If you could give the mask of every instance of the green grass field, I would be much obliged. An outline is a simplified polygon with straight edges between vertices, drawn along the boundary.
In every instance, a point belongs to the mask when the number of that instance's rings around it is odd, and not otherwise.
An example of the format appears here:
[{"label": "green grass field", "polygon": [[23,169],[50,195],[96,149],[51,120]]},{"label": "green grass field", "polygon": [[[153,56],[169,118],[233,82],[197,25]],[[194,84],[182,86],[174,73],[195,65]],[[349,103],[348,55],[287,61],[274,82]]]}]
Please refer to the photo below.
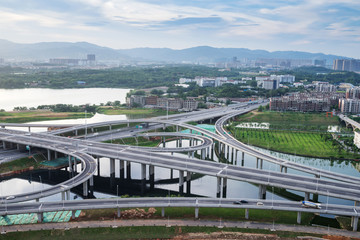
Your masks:
[{"label": "green grass field", "polygon": [[[102,107],[97,110],[100,113],[108,115],[119,115],[123,114],[128,116],[131,118],[146,118],[159,116],[163,116],[167,114],[166,110],[157,109],[139,108],[131,108],[133,109],[125,108],[108,108]],[[170,111],[169,110],[168,114],[174,114],[174,112]]]},{"label": "green grass field", "polygon": [[326,113],[310,113],[288,112],[270,112],[272,111],[260,112],[255,111],[239,116],[236,119],[237,122],[256,122],[261,123],[263,122],[270,123],[270,128],[283,129],[299,129],[303,130],[307,129],[312,130],[327,130],[327,125],[339,125],[340,122],[338,117],[326,117]]},{"label": "green grass field", "polygon": [[360,157],[358,154],[347,152],[339,145],[334,145],[332,140],[326,140],[326,133],[302,132],[291,131],[271,130],[231,128],[233,135],[241,142],[271,150],[298,155],[315,157],[341,159],[356,159]]},{"label": "green grass field", "polygon": [[[68,119],[83,118],[85,117],[84,113],[80,112],[69,112],[57,113],[49,111],[25,111],[21,112],[0,112],[0,122],[11,123],[23,123],[27,122],[44,121],[51,120]],[[88,113],[88,117],[92,117],[93,115],[92,113]]]}]

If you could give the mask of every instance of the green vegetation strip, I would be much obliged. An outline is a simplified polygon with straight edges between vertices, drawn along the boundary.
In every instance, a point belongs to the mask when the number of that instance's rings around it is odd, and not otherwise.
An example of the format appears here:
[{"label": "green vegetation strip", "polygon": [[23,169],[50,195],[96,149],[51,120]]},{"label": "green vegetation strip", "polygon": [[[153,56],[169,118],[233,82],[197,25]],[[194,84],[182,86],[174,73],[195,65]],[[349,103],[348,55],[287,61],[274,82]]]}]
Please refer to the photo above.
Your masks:
[{"label": "green vegetation strip", "polygon": [[55,240],[60,239],[75,240],[84,239],[88,240],[109,239],[168,239],[179,235],[183,235],[189,233],[201,233],[208,234],[216,232],[236,232],[260,234],[275,234],[280,237],[295,238],[298,236],[313,236],[320,237],[321,235],[314,234],[279,231],[275,233],[268,230],[256,229],[228,228],[220,229],[216,227],[186,226],[164,227],[166,226],[144,226],[140,227],[129,227],[107,228],[80,228],[67,230],[46,230],[42,231],[20,232],[8,233],[5,235],[0,235],[0,239],[8,239],[6,240],[21,239],[34,240],[40,239],[44,240],[48,239]]},{"label": "green vegetation strip", "polygon": [[[48,111],[26,111],[24,112],[0,112],[0,122],[11,123],[23,123],[27,122],[44,121],[50,120],[67,119],[84,118],[84,113],[65,112],[61,113],[55,113]],[[90,113],[89,113],[87,117],[91,117],[94,115]]]},{"label": "green vegetation strip", "polygon": [[[245,209],[223,208],[199,208],[199,219],[208,219],[215,220],[219,219],[237,221],[247,221],[268,222],[272,222],[284,224],[297,224],[297,213],[288,211],[263,210],[251,209],[249,211],[249,220],[245,219]],[[117,213],[117,209],[100,209],[96,210],[83,210],[84,214],[79,220],[86,221],[95,221],[103,219],[107,219],[109,220],[114,219]],[[188,207],[184,207],[178,208],[174,207],[165,208],[165,215],[171,219],[194,219],[195,213],[194,208]],[[310,213],[302,213],[302,217],[301,222],[302,225],[310,225],[314,215]],[[156,208],[155,207],[156,211],[153,217],[158,219],[161,218],[161,208]],[[143,208],[147,211],[149,209]]]},{"label": "green vegetation strip", "polygon": [[0,171],[0,173],[4,173],[6,172],[22,170],[27,168],[34,167],[34,168],[39,167],[39,163],[37,162],[32,158],[25,157],[27,158],[23,158],[9,162],[1,164]]}]

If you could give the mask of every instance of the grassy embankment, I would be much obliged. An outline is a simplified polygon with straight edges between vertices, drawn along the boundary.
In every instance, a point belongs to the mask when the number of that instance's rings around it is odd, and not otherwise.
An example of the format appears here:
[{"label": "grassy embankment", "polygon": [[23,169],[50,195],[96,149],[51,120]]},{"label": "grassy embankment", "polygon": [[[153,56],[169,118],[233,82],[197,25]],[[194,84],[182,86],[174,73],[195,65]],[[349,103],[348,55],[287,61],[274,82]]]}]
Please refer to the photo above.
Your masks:
[{"label": "grassy embankment", "polygon": [[[356,159],[360,157],[358,154],[345,151],[342,146],[333,141],[330,133],[326,132],[329,125],[340,125],[338,117],[326,117],[326,113],[316,114],[294,113],[264,112],[251,112],[237,118],[230,128],[234,136],[239,140],[245,143],[271,150],[298,155],[316,157],[338,159]],[[257,122],[259,123],[266,122],[270,123],[270,129],[255,129],[237,128],[234,126],[243,122]]]},{"label": "grassy embankment", "polygon": [[[138,108],[130,108],[132,109],[126,108],[119,108],[105,107],[101,107],[97,109],[98,113],[100,113],[108,115],[126,115],[131,118],[148,118],[152,117],[163,116],[167,114],[167,110],[158,109]],[[168,114],[174,114],[178,112],[169,111]]]},{"label": "grassy embankment", "polygon": [[[224,239],[229,238],[229,233],[238,233],[265,234],[272,234],[271,238],[275,238],[275,235],[283,238],[292,239],[298,239],[297,236],[307,236],[322,237],[318,234],[314,234],[279,231],[273,232],[269,230],[256,229],[228,228],[219,229],[218,227],[181,226],[183,227],[147,226],[137,227],[133,227],[103,228],[79,228],[67,230],[54,230],[23,232],[8,233],[5,235],[0,235],[0,240],[5,239],[10,240],[21,239],[34,240],[40,239],[44,240],[48,239],[55,240],[59,239],[76,240],[87,239],[85,240],[112,239],[171,239],[174,237],[190,233],[201,233],[202,239],[206,239],[208,235],[210,240],[210,238],[215,240],[208,234],[220,232],[224,233],[218,236],[216,239]],[[259,239],[266,239],[266,236],[261,235]],[[239,235],[235,235],[234,238],[241,239]]]},{"label": "grassy embankment", "polygon": [[[51,120],[68,119],[83,118],[85,117],[84,113],[80,112],[65,112],[57,113],[49,111],[42,111],[36,110],[35,111],[31,111],[9,112],[0,112],[0,122],[11,123],[23,123],[27,122],[44,121]],[[90,112],[89,114],[88,112],[87,117],[91,117],[93,116]]]}]

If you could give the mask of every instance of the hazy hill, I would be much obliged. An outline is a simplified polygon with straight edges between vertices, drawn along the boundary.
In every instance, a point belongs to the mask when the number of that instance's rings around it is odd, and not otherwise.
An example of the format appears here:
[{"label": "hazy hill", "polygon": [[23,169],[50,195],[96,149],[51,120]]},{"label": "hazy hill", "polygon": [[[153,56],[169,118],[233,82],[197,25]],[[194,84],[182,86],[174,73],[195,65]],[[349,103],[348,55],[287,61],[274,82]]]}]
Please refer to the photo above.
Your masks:
[{"label": "hazy hill", "polygon": [[344,57],[332,55],[328,55],[321,53],[313,53],[293,51],[282,51],[270,52],[263,50],[252,50],[244,48],[215,48],[206,46],[202,46],[179,50],[175,50],[167,48],[146,48],[124,49],[118,50],[106,47],[103,47],[85,42],[69,43],[71,42],[45,42],[30,44],[21,44],[15,43],[5,40],[0,40],[0,58],[22,60],[47,60],[51,58],[74,58],[81,59],[86,58],[86,55],[90,53],[96,54],[97,60],[118,60],[122,62],[139,61],[152,61],[178,63],[184,62],[195,63],[212,63],[220,61],[230,60],[234,57],[241,59],[273,58],[292,59],[326,59],[328,64],[331,64],[334,59]]}]

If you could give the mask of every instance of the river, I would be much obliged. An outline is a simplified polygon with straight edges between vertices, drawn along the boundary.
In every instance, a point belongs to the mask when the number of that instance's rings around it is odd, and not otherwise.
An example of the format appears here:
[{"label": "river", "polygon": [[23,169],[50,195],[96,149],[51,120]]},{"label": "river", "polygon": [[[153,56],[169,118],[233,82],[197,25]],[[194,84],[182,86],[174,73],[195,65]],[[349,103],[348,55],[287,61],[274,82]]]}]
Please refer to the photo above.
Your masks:
[{"label": "river", "polygon": [[125,101],[126,95],[131,89],[100,88],[69,89],[56,89],[34,88],[30,88],[26,89],[0,89],[0,109],[3,109],[7,111],[12,111],[16,107],[36,107],[40,105],[65,104],[79,105],[86,104],[98,104],[118,100],[123,104]]}]

